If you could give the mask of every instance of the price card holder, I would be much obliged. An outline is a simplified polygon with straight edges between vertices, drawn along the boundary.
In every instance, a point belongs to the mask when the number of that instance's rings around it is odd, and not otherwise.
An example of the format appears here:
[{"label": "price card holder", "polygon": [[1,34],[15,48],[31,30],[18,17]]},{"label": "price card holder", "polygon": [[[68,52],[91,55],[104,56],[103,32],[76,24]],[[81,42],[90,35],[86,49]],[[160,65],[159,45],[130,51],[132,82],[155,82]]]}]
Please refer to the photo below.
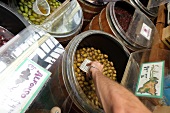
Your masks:
[{"label": "price card holder", "polygon": [[140,69],[140,73],[139,76],[136,90],[135,94],[138,96],[146,97],[157,98],[162,98],[163,96],[163,89],[164,73],[164,61],[160,61],[162,62],[155,62],[143,63]]}]

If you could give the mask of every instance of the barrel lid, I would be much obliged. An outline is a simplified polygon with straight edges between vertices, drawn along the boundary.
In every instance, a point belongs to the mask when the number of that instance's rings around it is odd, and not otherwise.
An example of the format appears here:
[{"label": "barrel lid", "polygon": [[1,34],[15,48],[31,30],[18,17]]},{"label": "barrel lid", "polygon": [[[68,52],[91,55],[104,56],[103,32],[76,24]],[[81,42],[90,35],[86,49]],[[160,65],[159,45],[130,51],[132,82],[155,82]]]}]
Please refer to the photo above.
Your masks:
[{"label": "barrel lid", "polygon": [[124,41],[129,44],[136,48],[141,49],[146,48],[150,48],[152,45],[153,39],[155,36],[159,36],[155,26],[151,20],[143,13],[139,10],[135,8],[130,4],[128,2],[122,1],[117,1],[119,2],[111,3],[110,4],[110,15],[112,23],[113,23],[116,30]]},{"label": "barrel lid", "polygon": [[131,2],[141,10],[148,15],[152,17],[157,17],[158,9],[158,7],[159,5],[154,4],[155,0],[130,0]]},{"label": "barrel lid", "polygon": [[41,27],[46,31],[52,35],[57,36],[58,36],[57,38],[61,36],[61,37],[64,36],[64,37],[69,34],[74,32],[80,25],[81,24],[83,15],[82,10],[80,6],[77,1],[73,0],[74,1],[69,2],[66,6],[59,11],[55,13],[42,24]]}]

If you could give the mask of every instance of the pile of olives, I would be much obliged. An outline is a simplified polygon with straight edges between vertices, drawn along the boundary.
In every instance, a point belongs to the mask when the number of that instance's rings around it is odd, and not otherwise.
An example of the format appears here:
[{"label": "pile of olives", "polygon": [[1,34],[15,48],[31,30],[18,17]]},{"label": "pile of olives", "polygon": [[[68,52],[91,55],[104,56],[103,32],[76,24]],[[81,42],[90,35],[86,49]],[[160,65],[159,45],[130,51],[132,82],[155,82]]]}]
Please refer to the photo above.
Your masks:
[{"label": "pile of olives", "polygon": [[[34,4],[35,0],[20,0],[18,3],[18,12],[23,15],[25,19],[30,21],[32,23],[38,25],[42,24],[43,22],[47,17],[47,16],[40,15],[34,12],[33,9],[33,2]],[[48,4],[49,2],[50,8],[50,13],[51,13],[62,4],[58,1],[56,0],[47,0]]]},{"label": "pile of olives", "polygon": [[98,49],[96,49],[92,47],[88,47],[86,48],[82,48],[76,51],[74,58],[74,69],[76,78],[80,86],[86,95],[89,100],[97,107],[102,108],[102,106],[98,99],[98,98],[95,92],[95,87],[92,79],[87,79],[86,74],[86,73],[81,70],[79,68],[82,63],[86,58],[92,61],[98,61],[102,64],[104,65],[103,71],[103,75],[104,75],[111,79],[115,81],[116,79],[116,70],[115,70],[113,62],[109,61],[108,59],[108,55],[104,54]]}]

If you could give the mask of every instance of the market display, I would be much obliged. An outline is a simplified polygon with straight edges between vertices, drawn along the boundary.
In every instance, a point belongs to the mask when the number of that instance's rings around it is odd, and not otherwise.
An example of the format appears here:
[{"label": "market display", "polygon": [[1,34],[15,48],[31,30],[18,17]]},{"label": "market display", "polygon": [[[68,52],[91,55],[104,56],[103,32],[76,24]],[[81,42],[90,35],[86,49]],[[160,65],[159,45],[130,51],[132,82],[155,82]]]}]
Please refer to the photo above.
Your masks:
[{"label": "market display", "polygon": [[103,75],[104,75],[111,79],[115,81],[116,79],[116,70],[115,70],[113,62],[108,60],[108,55],[104,54],[98,49],[96,49],[92,47],[86,47],[88,48],[83,48],[76,51],[74,62],[74,67],[76,78],[80,86],[86,95],[88,99],[90,99],[92,103],[98,107],[102,108],[102,106],[98,99],[98,98],[95,92],[95,87],[92,79],[87,79],[86,75],[87,74],[79,69],[79,68],[81,64],[86,58],[92,61],[98,61],[104,65],[103,71]]},{"label": "market display", "polygon": [[[43,23],[43,21],[48,17],[46,16],[40,15],[35,13],[33,10],[33,3],[36,1],[34,0],[20,0],[20,2],[18,4],[18,12],[23,15],[25,19],[30,21],[32,23],[38,25]],[[61,3],[59,1],[55,0],[47,0],[48,4],[49,2],[50,8],[50,13],[51,13],[61,5]],[[39,9],[43,11],[44,9],[40,8],[42,9]]]}]

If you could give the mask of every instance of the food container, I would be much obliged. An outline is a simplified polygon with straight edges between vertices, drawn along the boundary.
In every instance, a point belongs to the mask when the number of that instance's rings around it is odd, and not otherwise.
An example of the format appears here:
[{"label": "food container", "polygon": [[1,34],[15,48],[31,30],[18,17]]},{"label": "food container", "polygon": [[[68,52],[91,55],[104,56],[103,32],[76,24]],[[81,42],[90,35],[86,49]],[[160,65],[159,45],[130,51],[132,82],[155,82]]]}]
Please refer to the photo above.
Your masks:
[{"label": "food container", "polygon": [[154,5],[152,4],[156,1],[152,0],[130,0],[130,1],[132,4],[133,5],[138,8],[152,20],[153,20],[157,17],[158,9],[159,4],[155,6],[151,7],[149,6]]},{"label": "food container", "polygon": [[43,23],[40,27],[49,33],[53,36],[60,42],[63,44],[64,44],[68,43],[71,39],[79,33],[82,27],[83,21],[83,14],[82,9],[79,4],[76,0],[71,0],[73,1],[69,2],[58,11],[52,14],[49,18],[45,20],[44,25]]},{"label": "food container", "polygon": [[155,26],[151,20],[143,13],[128,2],[126,1],[118,1],[116,2],[111,2],[102,10],[100,14],[99,14],[95,17],[93,19],[90,23],[85,29],[86,30],[100,30],[104,31],[113,35],[117,38],[121,40],[130,51],[136,51],[141,49],[150,48],[155,37],[159,37],[158,33]]},{"label": "food container", "polygon": [[[40,25],[35,23],[31,23],[29,20],[30,24],[36,24],[36,25],[52,35],[60,42],[64,45],[65,45],[76,35],[80,32],[83,22],[83,15],[82,10],[80,6],[76,0],[68,1],[70,0],[62,1],[63,0],[59,1],[61,4],[60,6],[54,9],[53,7],[53,11],[54,10],[47,18],[46,16],[44,20],[43,21]],[[15,9],[16,9],[17,5],[19,0],[9,1],[9,5]],[[35,22],[39,21],[39,19],[42,19],[44,18],[44,16],[41,18],[42,17],[37,17],[37,19],[35,19]],[[56,0],[51,0],[54,1],[56,2]],[[31,3],[34,2],[33,0]],[[30,13],[33,14],[35,13]],[[34,22],[34,17],[33,20]],[[29,15],[28,17],[30,17]],[[31,17],[32,19],[32,16]]]},{"label": "food container", "polygon": [[[154,48],[150,49],[147,49],[138,51],[131,53],[131,54],[128,61],[121,83],[123,85],[128,89],[134,94],[138,96],[141,101],[152,111],[154,110],[155,106],[169,106],[170,104],[169,91],[169,87],[170,67],[170,51],[162,49]],[[155,90],[153,90],[155,93],[156,94],[152,95],[148,93],[152,90],[147,90],[149,91],[140,93],[146,95],[138,95],[137,91],[138,87],[140,84],[140,80],[148,81],[146,82],[142,82],[146,84],[152,79],[150,79],[152,76],[157,78],[156,81],[156,83],[152,85],[149,85],[150,88],[155,88]],[[156,73],[160,72],[161,74],[159,75]],[[164,65],[160,66],[161,62]],[[154,73],[151,69],[152,68],[154,69]],[[145,69],[141,67],[146,66]],[[143,88],[147,86],[143,85]],[[160,97],[158,97],[160,93],[161,94]],[[148,73],[143,73],[143,72],[147,72]],[[155,66],[154,68],[152,67]]]},{"label": "food container", "polygon": [[[74,103],[81,111],[82,112],[91,112],[89,113],[96,112],[103,112],[103,110],[98,108],[93,104],[91,102],[86,96],[83,92],[83,91],[79,85],[75,75],[74,68],[73,63],[74,65],[74,57],[76,50],[85,47],[93,47],[100,50],[104,53],[107,54],[110,61],[113,61],[115,69],[116,69],[117,73],[117,81],[120,82],[122,78],[123,73],[126,66],[127,60],[129,56],[129,52],[128,51],[122,43],[116,39],[111,35],[107,33],[100,31],[96,31],[90,30],[92,31],[87,31],[80,34],[73,38],[66,47],[65,50],[66,50],[63,56],[62,63],[62,77],[66,87],[67,92],[70,94],[70,98],[72,99]],[[54,98],[57,98],[55,96],[54,94]],[[117,59],[121,59],[121,61],[119,60]]]},{"label": "food container", "polygon": [[[50,15],[48,16],[44,16],[37,13],[33,10],[36,7],[33,7],[36,0],[9,0],[8,3],[9,6],[11,7],[23,16],[30,24],[41,25],[44,21],[47,18],[53,13],[55,13],[53,12],[59,9],[57,8],[59,8],[66,4],[65,2],[69,2],[67,1],[63,1],[53,0],[49,0],[47,1],[49,6],[50,6]],[[46,10],[42,8],[41,10]]]}]

